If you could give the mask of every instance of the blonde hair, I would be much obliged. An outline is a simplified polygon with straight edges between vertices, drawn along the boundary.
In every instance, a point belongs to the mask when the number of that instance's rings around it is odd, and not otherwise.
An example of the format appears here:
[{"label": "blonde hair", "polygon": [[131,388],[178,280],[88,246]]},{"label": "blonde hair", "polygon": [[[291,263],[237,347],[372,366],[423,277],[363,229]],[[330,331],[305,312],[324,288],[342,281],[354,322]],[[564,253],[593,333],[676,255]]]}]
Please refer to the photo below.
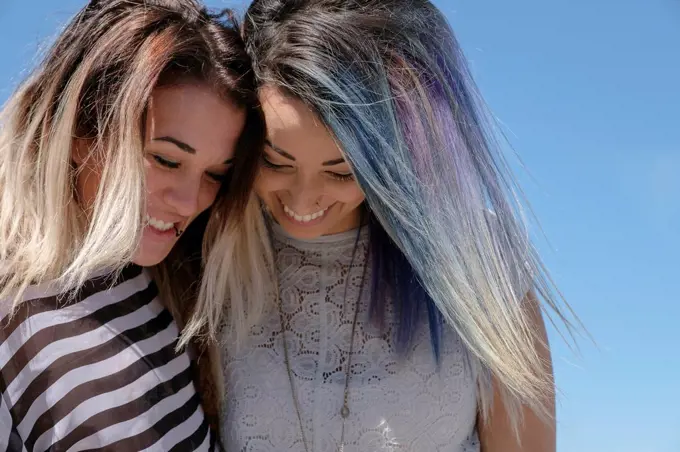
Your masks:
[{"label": "blonde hair", "polygon": [[233,333],[234,342],[230,346],[238,347],[243,344],[249,330],[260,318],[267,301],[271,299],[276,284],[273,269],[273,256],[269,242],[268,232],[256,194],[251,194],[241,221],[228,221],[220,230],[209,228],[204,246],[212,248],[212,252],[203,251],[207,256],[201,281],[198,298],[193,315],[185,326],[180,344],[185,344],[192,338],[205,339],[211,341],[219,340],[225,321]]},{"label": "blonde hair", "polygon": [[[263,265],[220,266],[235,248],[251,245],[253,250],[262,248],[258,228],[241,230],[257,223],[250,193],[264,139],[264,121],[256,99],[250,61],[243,48],[236,23],[228,10],[213,15],[193,0],[93,0],[71,20],[35,71],[16,91],[0,113],[0,263],[0,300],[14,311],[28,285],[55,280],[65,291],[79,287],[94,273],[105,270],[114,273],[130,263],[142,234],[145,197],[143,154],[143,118],[153,87],[181,79],[209,83],[217,93],[246,109],[246,126],[237,145],[230,181],[224,183],[219,197],[201,221],[195,221],[165,261],[152,270],[167,305],[181,323],[188,322],[186,340],[203,332],[204,322],[191,318],[196,297],[203,303],[211,299],[216,310],[228,293],[225,283],[255,282],[261,275],[249,272]],[[101,183],[89,212],[84,212],[74,189],[76,172],[71,157],[76,142],[87,142],[90,157],[102,163]],[[203,282],[200,296],[189,278],[199,278],[202,258],[207,262],[206,273],[214,283]],[[225,229],[238,230],[242,241],[234,246],[221,238]],[[202,256],[199,243],[204,236]],[[249,297],[261,293],[255,289]]]}]

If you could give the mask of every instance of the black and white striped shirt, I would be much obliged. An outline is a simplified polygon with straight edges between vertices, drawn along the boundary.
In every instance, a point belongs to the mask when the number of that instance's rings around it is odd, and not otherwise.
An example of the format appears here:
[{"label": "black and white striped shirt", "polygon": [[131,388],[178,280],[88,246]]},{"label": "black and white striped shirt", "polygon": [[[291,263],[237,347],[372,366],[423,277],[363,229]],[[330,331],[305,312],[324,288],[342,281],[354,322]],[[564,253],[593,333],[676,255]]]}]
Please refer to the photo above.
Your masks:
[{"label": "black and white striped shirt", "polygon": [[7,317],[7,307],[1,307],[0,342],[0,451],[34,452],[53,451],[210,451],[215,450],[215,437],[210,430],[193,383],[191,362],[186,352],[179,354],[175,352],[178,329],[170,313],[158,300],[156,286],[141,267],[129,266],[112,285],[111,278],[99,277],[91,279],[75,294],[58,294],[47,285],[30,287],[15,317]]}]

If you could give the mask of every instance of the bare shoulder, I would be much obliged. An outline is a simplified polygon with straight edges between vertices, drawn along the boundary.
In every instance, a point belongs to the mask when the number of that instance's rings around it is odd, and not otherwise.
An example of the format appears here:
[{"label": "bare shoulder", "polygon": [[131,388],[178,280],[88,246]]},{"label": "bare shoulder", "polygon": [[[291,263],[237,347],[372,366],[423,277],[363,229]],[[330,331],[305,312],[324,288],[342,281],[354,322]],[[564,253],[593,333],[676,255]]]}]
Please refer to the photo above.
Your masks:
[{"label": "bare shoulder", "polygon": [[[480,419],[478,425],[482,452],[556,452],[556,437],[554,416],[555,412],[555,406],[554,391],[546,396],[545,403],[552,418],[546,419],[536,413],[529,406],[521,406],[520,411],[521,419],[516,432],[510,419],[508,408],[503,398],[501,389],[497,380],[492,378],[493,392],[493,400],[488,418],[485,422]],[[525,299],[528,315],[528,319],[532,324],[532,328],[536,333],[536,351],[549,368],[549,375],[552,380],[552,371],[551,356],[544,322],[540,308],[540,303],[534,294],[530,292]]]}]

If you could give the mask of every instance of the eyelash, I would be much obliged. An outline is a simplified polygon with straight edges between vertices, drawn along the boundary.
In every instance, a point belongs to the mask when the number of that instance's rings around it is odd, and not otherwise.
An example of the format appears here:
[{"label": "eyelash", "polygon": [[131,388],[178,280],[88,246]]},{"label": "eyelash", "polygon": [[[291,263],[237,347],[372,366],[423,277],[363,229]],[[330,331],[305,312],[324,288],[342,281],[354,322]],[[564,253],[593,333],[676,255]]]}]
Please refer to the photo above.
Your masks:
[{"label": "eyelash", "polygon": [[262,162],[265,167],[275,170],[279,170],[288,167],[288,165],[278,165],[273,163],[264,156],[262,156]]},{"label": "eyelash", "polygon": [[[354,175],[350,173],[348,174],[343,174],[327,171],[326,173],[332,178],[336,180],[345,182],[354,180]],[[273,170],[278,171],[291,166],[287,165],[279,165],[275,164],[263,156],[262,161],[264,166]]]},{"label": "eyelash", "polygon": [[220,175],[212,173],[206,173],[214,182],[219,183],[223,183],[226,179],[228,174]]},{"label": "eyelash", "polygon": [[350,173],[348,174],[342,174],[331,172],[327,172],[328,175],[337,180],[345,182],[354,180],[354,175]]},{"label": "eyelash", "polygon": [[167,167],[165,168],[175,169],[179,168],[180,164],[176,162],[171,161],[160,156],[154,154],[152,156],[155,161],[162,166]]},{"label": "eyelash", "polygon": [[[169,160],[158,155],[152,154],[152,158],[160,165],[166,168],[171,169],[177,169],[180,167],[180,163]],[[227,178],[227,174],[221,175],[216,174],[212,173],[206,173],[214,182],[221,183]]]}]

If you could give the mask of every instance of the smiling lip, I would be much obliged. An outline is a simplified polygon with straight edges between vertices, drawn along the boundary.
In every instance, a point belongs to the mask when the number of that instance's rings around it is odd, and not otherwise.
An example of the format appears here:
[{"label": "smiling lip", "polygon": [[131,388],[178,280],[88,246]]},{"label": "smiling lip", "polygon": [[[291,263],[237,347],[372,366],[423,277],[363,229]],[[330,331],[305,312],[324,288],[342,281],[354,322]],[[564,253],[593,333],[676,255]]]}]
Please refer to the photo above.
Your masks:
[{"label": "smiling lip", "polygon": [[169,239],[176,237],[176,233],[174,228],[168,230],[162,231],[148,224],[144,231],[146,235],[149,234],[153,237],[159,238],[164,240]]},{"label": "smiling lip", "polygon": [[157,218],[151,216],[147,214],[145,218],[145,232],[147,232],[158,238],[163,238],[165,239],[176,236],[177,223],[173,222],[166,222]]},{"label": "smiling lip", "polygon": [[307,227],[317,225],[323,221],[332,205],[313,213],[302,215],[300,215],[288,207],[285,203],[281,202],[282,209],[286,220],[291,223],[298,226]]}]

